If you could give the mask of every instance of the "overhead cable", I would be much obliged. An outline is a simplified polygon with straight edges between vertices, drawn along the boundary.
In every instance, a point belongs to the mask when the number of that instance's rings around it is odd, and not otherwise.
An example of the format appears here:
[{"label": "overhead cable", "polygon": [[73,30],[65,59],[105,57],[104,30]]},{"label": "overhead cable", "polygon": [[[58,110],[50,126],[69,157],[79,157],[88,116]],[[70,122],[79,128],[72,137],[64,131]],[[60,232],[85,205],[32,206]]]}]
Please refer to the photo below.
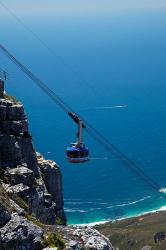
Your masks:
[{"label": "overhead cable", "polygon": [[68,114],[72,112],[73,113],[74,113],[85,123],[88,134],[93,138],[112,155],[113,155],[117,158],[131,171],[138,176],[148,185],[154,190],[158,192],[161,188],[159,184],[157,183],[150,177],[140,168],[123,153],[118,149],[105,137],[91,125],[83,118],[75,112],[74,112],[72,108],[67,104],[52,90],[42,81],[26,67],[26,66],[16,59],[16,57],[11,54],[1,43],[0,45],[0,49],[3,53],[6,56],[23,72],[43,91],[48,95],[48,97],[52,99],[64,112]]}]

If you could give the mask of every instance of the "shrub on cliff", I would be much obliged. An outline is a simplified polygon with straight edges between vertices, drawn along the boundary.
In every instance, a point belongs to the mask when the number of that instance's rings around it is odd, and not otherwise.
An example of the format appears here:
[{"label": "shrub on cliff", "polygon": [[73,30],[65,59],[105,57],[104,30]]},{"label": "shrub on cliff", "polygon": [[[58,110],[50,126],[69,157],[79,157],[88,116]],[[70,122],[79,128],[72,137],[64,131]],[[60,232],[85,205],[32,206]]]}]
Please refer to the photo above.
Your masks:
[{"label": "shrub on cliff", "polygon": [[55,233],[52,233],[48,234],[48,235],[44,237],[43,243],[45,247],[57,247],[58,250],[63,250],[65,246],[65,244],[63,240],[59,234]]}]

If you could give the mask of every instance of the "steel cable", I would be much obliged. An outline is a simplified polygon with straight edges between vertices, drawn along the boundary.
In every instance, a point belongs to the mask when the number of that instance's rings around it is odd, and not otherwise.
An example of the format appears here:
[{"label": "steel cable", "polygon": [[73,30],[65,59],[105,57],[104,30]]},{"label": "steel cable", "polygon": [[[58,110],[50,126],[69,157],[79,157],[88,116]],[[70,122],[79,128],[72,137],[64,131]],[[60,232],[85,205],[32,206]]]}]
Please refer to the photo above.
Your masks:
[{"label": "steel cable", "polygon": [[79,116],[82,121],[86,124],[86,129],[88,134],[93,138],[111,154],[118,158],[128,169],[138,175],[147,185],[151,186],[152,189],[158,192],[161,188],[159,184],[157,183],[150,177],[140,168],[123,153],[112,144],[112,143],[93,127],[83,118],[80,115],[73,111],[73,109],[68,105],[52,90],[42,81],[36,76],[24,65],[13,56],[4,46],[0,44],[0,49],[3,53],[6,56],[23,72],[43,91],[47,94],[49,98],[50,98],[66,113],[72,112]]}]

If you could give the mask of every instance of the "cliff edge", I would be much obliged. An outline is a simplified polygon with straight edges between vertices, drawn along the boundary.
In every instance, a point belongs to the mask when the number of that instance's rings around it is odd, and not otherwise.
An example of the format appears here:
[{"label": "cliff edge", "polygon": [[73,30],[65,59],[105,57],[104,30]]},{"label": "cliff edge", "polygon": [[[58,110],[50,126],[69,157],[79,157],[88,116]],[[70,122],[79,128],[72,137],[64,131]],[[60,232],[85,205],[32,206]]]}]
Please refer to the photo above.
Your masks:
[{"label": "cliff edge", "polygon": [[11,197],[18,197],[28,204],[28,210],[29,214],[32,214],[43,223],[48,224],[56,224],[57,219],[61,220],[62,224],[66,224],[66,220],[63,208],[62,181],[62,177],[58,165],[52,161],[47,161],[38,153],[34,149],[31,136],[28,129],[28,122],[22,104],[10,96],[5,95],[3,94],[4,86],[2,82],[1,86],[0,99],[0,164],[1,176],[3,180],[3,188],[9,193]]},{"label": "cliff edge", "polygon": [[66,219],[63,206],[62,177],[59,166],[53,161],[49,160],[45,160],[43,156],[35,151],[30,133],[29,132],[27,119],[23,105],[14,98],[4,93],[4,82],[0,80],[0,250],[31,250],[50,249],[47,247],[57,247],[54,249],[113,249],[107,238],[103,236],[96,230],[89,228],[70,227],[66,226]]}]

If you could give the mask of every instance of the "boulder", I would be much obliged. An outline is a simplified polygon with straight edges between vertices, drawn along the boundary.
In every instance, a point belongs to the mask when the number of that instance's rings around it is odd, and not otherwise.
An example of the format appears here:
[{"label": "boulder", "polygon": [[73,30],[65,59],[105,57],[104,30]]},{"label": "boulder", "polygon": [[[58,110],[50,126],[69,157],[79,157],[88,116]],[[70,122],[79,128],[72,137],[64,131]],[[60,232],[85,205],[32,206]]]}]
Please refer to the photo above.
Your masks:
[{"label": "boulder", "polygon": [[29,190],[30,188],[22,183],[15,185],[12,186],[7,184],[3,186],[5,187],[7,193],[12,194],[18,195],[19,197],[25,200],[29,199],[27,198],[29,194]]},{"label": "boulder", "polygon": [[56,226],[56,232],[57,230],[59,234],[63,236],[63,239],[65,239],[65,249],[76,250],[82,249],[93,250],[114,250],[114,249],[108,238],[99,233],[98,231],[90,227],[62,226]]},{"label": "boulder", "polygon": [[111,244],[107,238],[99,233],[98,231],[92,228],[88,227],[84,228],[80,228],[78,227],[73,231],[73,235],[77,237],[81,238],[81,241],[84,247],[84,249],[102,250],[113,250],[113,248]]},{"label": "boulder", "polygon": [[3,250],[41,250],[42,248],[42,241],[43,233],[42,229],[35,225],[31,222],[27,220],[23,217],[21,216],[17,216],[19,215],[15,213],[11,215],[11,220],[8,221],[5,226],[0,229],[0,249]]},{"label": "boulder", "polygon": [[66,247],[66,249],[71,249],[76,250],[80,249],[79,243],[77,241],[73,240],[69,241]]}]

